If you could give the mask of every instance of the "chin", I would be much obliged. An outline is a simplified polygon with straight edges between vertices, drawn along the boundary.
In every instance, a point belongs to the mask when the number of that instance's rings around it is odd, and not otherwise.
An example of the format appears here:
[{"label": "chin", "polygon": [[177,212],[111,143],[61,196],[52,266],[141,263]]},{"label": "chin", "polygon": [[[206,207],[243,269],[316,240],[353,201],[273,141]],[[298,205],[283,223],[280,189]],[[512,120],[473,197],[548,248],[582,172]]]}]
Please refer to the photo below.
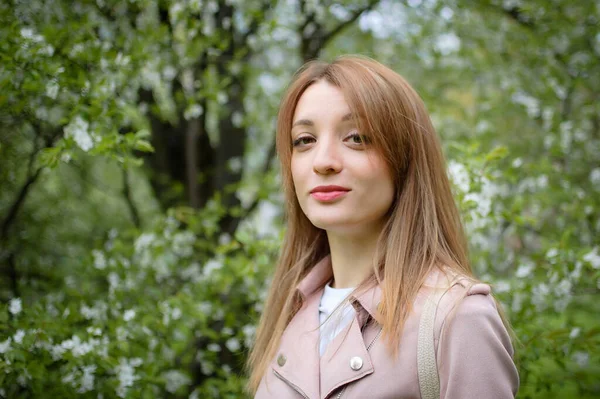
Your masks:
[{"label": "chin", "polygon": [[333,215],[327,215],[329,216],[317,217],[309,217],[309,219],[314,226],[321,229],[329,231],[343,231],[345,226],[347,226],[350,221],[346,218],[342,217],[336,217]]}]

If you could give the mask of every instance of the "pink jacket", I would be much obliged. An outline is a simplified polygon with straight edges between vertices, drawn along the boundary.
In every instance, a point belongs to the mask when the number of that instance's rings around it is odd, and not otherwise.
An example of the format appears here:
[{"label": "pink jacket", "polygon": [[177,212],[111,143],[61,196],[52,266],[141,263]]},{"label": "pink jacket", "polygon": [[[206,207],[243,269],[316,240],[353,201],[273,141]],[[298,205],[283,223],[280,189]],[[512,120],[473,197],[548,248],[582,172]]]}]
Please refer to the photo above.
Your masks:
[{"label": "pink jacket", "polygon": [[[451,286],[441,272],[432,273],[419,293],[404,329],[397,358],[392,357],[379,333],[381,326],[370,322],[361,332],[361,327],[374,312],[381,298],[381,289],[377,287],[350,299],[356,311],[356,316],[352,323],[329,344],[323,356],[319,357],[319,326],[318,307],[324,284],[332,278],[330,255],[315,265],[297,288],[303,298],[303,306],[290,322],[283,335],[277,354],[267,369],[256,394],[255,399],[278,398],[339,399],[372,398],[376,399],[421,398],[417,370],[417,337],[421,311],[432,287]],[[513,351],[509,336],[499,316],[488,285],[478,284],[471,286],[460,282],[454,284],[442,298],[437,312],[434,332],[441,398],[448,399],[484,398],[488,399],[515,398],[519,383],[519,377],[512,358]],[[439,337],[443,326],[444,334],[440,344]],[[445,325],[446,318],[449,314],[449,324]]]}]

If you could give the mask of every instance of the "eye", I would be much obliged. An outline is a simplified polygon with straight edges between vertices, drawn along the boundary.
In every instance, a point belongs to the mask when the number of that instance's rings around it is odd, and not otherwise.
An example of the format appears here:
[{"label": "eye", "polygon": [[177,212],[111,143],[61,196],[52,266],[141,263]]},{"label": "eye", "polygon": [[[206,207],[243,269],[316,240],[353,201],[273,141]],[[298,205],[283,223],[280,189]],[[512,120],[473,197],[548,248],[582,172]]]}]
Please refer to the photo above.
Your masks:
[{"label": "eye", "polygon": [[370,141],[368,137],[364,135],[360,135],[358,132],[352,132],[347,138],[351,139],[352,143],[355,144],[361,145],[365,145],[370,143]]},{"label": "eye", "polygon": [[296,139],[292,142],[292,146],[295,147],[308,144],[312,140],[314,140],[314,138],[309,136],[302,136]]}]

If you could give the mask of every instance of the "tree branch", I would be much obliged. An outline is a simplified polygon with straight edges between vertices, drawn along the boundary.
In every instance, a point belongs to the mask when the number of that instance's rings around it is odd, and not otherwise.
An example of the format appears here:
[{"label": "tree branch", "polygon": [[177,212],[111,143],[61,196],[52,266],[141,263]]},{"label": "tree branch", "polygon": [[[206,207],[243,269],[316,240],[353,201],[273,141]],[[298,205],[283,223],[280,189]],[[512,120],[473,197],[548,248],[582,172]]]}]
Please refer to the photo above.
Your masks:
[{"label": "tree branch", "polygon": [[[349,19],[339,24],[329,31],[327,33],[322,24],[315,21],[315,13],[308,14],[303,24],[299,26],[299,32],[302,39],[302,57],[305,62],[311,59],[317,58],[321,50],[333,39],[341,32],[352,24],[365,12],[372,10],[381,0],[369,0],[367,4],[355,10],[351,15]],[[306,27],[311,23],[316,24],[315,31],[309,35],[305,33]],[[300,4],[301,11],[306,9],[302,1]]]},{"label": "tree branch", "polygon": [[323,39],[322,37],[321,47],[325,47],[333,38],[346,28],[352,24],[364,13],[373,9],[381,0],[370,0],[366,5],[358,9],[351,15],[350,19],[341,23],[330,31],[324,35]]},{"label": "tree branch", "polygon": [[[27,177],[24,183],[11,206],[5,219],[4,219],[0,228],[0,243],[3,243],[8,236],[9,231],[24,203],[33,185],[38,179],[44,167],[39,168],[33,172],[35,160],[38,153],[41,149],[51,147],[55,138],[60,134],[61,129],[57,129],[45,138],[45,143],[39,149],[34,140],[34,150],[30,153],[27,169]],[[8,272],[11,283],[11,287],[15,296],[19,296],[18,281],[19,276],[16,269],[15,252],[13,251],[8,253],[0,251],[0,260],[6,258],[8,261]],[[37,133],[37,137],[44,137],[40,134],[41,126],[35,122],[30,122]]]},{"label": "tree branch", "polygon": [[246,44],[248,37],[256,33],[260,25],[260,22],[264,20],[264,16],[266,15],[268,11],[272,9],[272,2],[268,0],[262,3],[260,15],[252,19],[249,26],[248,30],[243,36],[242,42]]},{"label": "tree branch", "polygon": [[[270,147],[264,164],[262,170],[262,174],[265,174],[269,172],[271,162],[276,157],[276,151],[275,140]],[[244,219],[250,215],[254,211],[258,205],[261,199],[260,197],[257,197],[252,203],[244,212],[240,219],[240,220]]]},{"label": "tree branch", "polygon": [[523,13],[521,9],[517,6],[509,8],[502,8],[502,12],[521,25],[531,29],[535,28],[535,25],[531,19]]},{"label": "tree branch", "polygon": [[128,170],[124,167],[122,167],[123,189],[123,194],[125,198],[127,205],[132,217],[134,225],[139,229],[141,226],[141,220],[136,206],[134,202],[132,197],[129,179],[129,175]]},{"label": "tree branch", "polygon": [[[40,167],[33,173],[35,159],[38,153],[41,149],[51,147],[54,140],[60,133],[61,129],[56,129],[53,133],[46,137],[44,145],[39,148],[34,145],[34,149],[29,156],[27,177],[9,210],[0,228],[0,243],[7,236],[10,227],[14,221],[25,200],[28,193],[32,186],[38,179],[44,167]],[[37,123],[31,122],[39,138],[43,136],[40,134],[41,128]]]}]

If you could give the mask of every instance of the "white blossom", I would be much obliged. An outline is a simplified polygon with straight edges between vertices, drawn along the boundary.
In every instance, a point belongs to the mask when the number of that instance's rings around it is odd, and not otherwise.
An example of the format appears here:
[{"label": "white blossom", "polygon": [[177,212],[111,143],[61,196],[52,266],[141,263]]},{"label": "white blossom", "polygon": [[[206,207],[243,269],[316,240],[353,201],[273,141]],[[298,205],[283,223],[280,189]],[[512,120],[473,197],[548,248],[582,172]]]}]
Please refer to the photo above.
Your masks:
[{"label": "white blossom", "polygon": [[160,87],[161,83],[161,78],[160,74],[157,70],[158,66],[156,61],[150,61],[152,62],[147,62],[144,66],[141,71],[141,79],[143,87],[148,89]]},{"label": "white blossom", "polygon": [[42,35],[38,34],[31,28],[22,28],[20,31],[21,36],[25,39],[31,40],[32,42],[36,43],[40,43],[44,42],[44,38]]},{"label": "white blossom", "polygon": [[572,283],[567,279],[563,279],[555,288],[555,296],[554,309],[558,312],[563,312],[571,301],[571,295]]},{"label": "white blossom", "polygon": [[92,326],[88,327],[86,331],[90,334],[95,336],[99,336],[102,335],[102,331],[100,328],[96,327],[90,327]]},{"label": "white blossom", "polygon": [[200,264],[196,262],[193,262],[189,267],[181,269],[178,274],[184,279],[189,280],[196,283],[200,281],[202,277],[202,273],[201,271]]},{"label": "white blossom", "polygon": [[106,314],[108,309],[108,305],[102,301],[96,301],[92,307],[87,306],[86,304],[82,304],[80,308],[80,312],[84,318],[89,320],[102,321],[106,319]]},{"label": "white blossom", "polygon": [[25,331],[21,329],[20,329],[14,334],[13,338],[14,342],[18,344],[21,344],[23,339],[25,335]]},{"label": "white blossom", "polygon": [[92,351],[99,342],[97,339],[93,339],[93,338],[88,341],[83,342],[76,336],[73,337],[78,339],[77,340],[71,351],[74,356],[79,357],[84,355]]},{"label": "white blossom", "polygon": [[104,270],[105,269],[107,264],[105,255],[102,251],[95,249],[92,252],[93,259],[95,268],[100,270]]},{"label": "white blossom", "polygon": [[177,75],[177,70],[174,66],[170,65],[168,65],[164,67],[162,72],[165,79],[169,80],[173,80]]},{"label": "white blossom", "polygon": [[120,278],[118,274],[114,272],[111,272],[107,277],[107,279],[109,283],[109,293],[114,293],[114,290],[119,287],[120,282]]},{"label": "white blossom", "polygon": [[581,329],[578,327],[576,327],[572,329],[569,335],[570,338],[573,339],[579,336]]},{"label": "white blossom", "polygon": [[120,358],[119,366],[118,364],[115,369],[115,374],[117,377],[119,382],[119,386],[117,388],[117,395],[122,398],[126,398],[129,388],[132,387],[134,382],[140,378],[135,375],[135,367],[141,363],[133,359],[129,360],[124,358]]},{"label": "white blossom", "polygon": [[161,311],[163,314],[163,322],[164,326],[169,324],[171,320],[177,320],[181,317],[182,313],[181,309],[177,308],[178,307],[172,308],[171,308],[169,304],[165,302],[164,302],[160,304]]},{"label": "white blossom", "polygon": [[221,350],[221,346],[215,343],[212,343],[207,346],[207,349],[212,352],[220,352]]},{"label": "white blossom", "polygon": [[513,103],[519,104],[525,106],[527,112],[530,117],[536,116],[539,112],[540,108],[540,104],[539,100],[526,93],[522,91],[518,91],[517,93],[513,94],[512,99]]},{"label": "white blossom", "polygon": [[235,352],[239,350],[241,347],[241,345],[238,339],[233,337],[226,341],[225,345],[231,352]]},{"label": "white blossom", "polygon": [[56,361],[60,360],[62,357],[62,356],[66,351],[66,349],[60,345],[56,345],[51,347],[50,352],[51,355],[53,360]]},{"label": "white blossom", "polygon": [[600,168],[594,168],[591,172],[589,177],[592,184],[600,188]]},{"label": "white blossom", "polygon": [[236,127],[241,127],[243,123],[244,120],[242,112],[236,111],[232,114],[232,124]]},{"label": "white blossom", "polygon": [[510,287],[511,287],[509,282],[502,280],[501,281],[497,281],[494,285],[494,292],[499,293],[506,292],[510,291]]},{"label": "white blossom", "polygon": [[18,315],[22,310],[22,302],[21,298],[14,298],[10,300],[9,305],[9,312],[14,315]]},{"label": "white blossom", "polygon": [[351,12],[347,8],[340,4],[335,3],[329,7],[329,9],[332,15],[337,19],[343,21],[349,20],[351,16]]},{"label": "white blossom", "polygon": [[198,304],[197,307],[200,312],[207,315],[212,313],[212,305],[211,303],[207,301],[203,301]]},{"label": "white blossom", "polygon": [[224,327],[221,331],[222,334],[227,335],[233,335],[233,329],[229,327]]},{"label": "white blossom", "polygon": [[65,151],[61,154],[61,161],[65,163],[69,163],[71,161],[72,157],[72,156],[69,152]]},{"label": "white blossom", "polygon": [[241,157],[231,157],[227,162],[227,166],[229,170],[235,173],[237,173],[241,171],[243,166],[243,161]]},{"label": "white blossom", "polygon": [[87,152],[92,148],[94,144],[89,132],[89,123],[80,116],[76,116],[64,129],[65,137],[69,138],[73,138],[75,142],[82,150]]},{"label": "white blossom", "polygon": [[458,189],[459,188],[462,192],[468,192],[470,187],[469,175],[464,165],[460,163],[454,161],[450,161],[448,165],[448,171],[450,175],[451,179]]},{"label": "white blossom", "polygon": [[520,265],[515,274],[517,278],[524,278],[530,276],[532,272],[534,267],[534,263],[525,263]]},{"label": "white blossom", "polygon": [[126,310],[123,315],[123,320],[127,322],[132,320],[135,316],[136,314],[135,310],[132,309]]},{"label": "white blossom", "polygon": [[220,105],[224,105],[228,100],[228,95],[224,92],[221,92],[217,93],[217,101]]},{"label": "white blossom", "polygon": [[174,2],[169,9],[169,14],[171,21],[171,23],[175,23],[179,20],[181,15],[184,10],[184,6],[182,3],[178,2]]},{"label": "white blossom", "polygon": [[546,254],[546,258],[553,258],[557,256],[558,254],[558,250],[556,248],[552,248],[548,250]]},{"label": "white blossom", "polygon": [[547,188],[548,184],[548,176],[546,175],[540,175],[536,180],[536,184],[539,189],[543,189]]},{"label": "white blossom", "polygon": [[450,32],[439,35],[435,41],[435,46],[438,51],[443,55],[448,55],[457,51],[460,50],[461,44],[460,38],[453,32]]},{"label": "white blossom", "polygon": [[46,94],[49,98],[54,99],[57,97],[59,90],[60,87],[56,81],[52,80],[46,86]]},{"label": "white blossom", "polygon": [[193,245],[196,241],[196,237],[194,233],[190,231],[186,231],[177,233],[173,236],[172,245],[173,252],[182,257],[187,257],[193,255]]},{"label": "white blossom", "polygon": [[27,368],[23,368],[25,369],[22,369],[22,373],[17,377],[17,383],[22,387],[27,387],[28,383],[28,381],[31,381],[32,377]]},{"label": "white blossom", "polygon": [[219,245],[226,245],[230,243],[231,241],[231,236],[229,233],[223,232],[219,237]]},{"label": "white blossom", "polygon": [[533,287],[532,292],[532,302],[538,311],[544,310],[547,306],[547,297],[550,292],[550,288],[545,283],[541,283]]},{"label": "white blossom", "polygon": [[187,375],[178,370],[170,370],[162,374],[166,381],[166,390],[171,393],[177,392],[181,387],[190,384],[191,380]]},{"label": "white blossom", "polygon": [[149,248],[155,240],[156,239],[156,235],[152,233],[145,233],[141,235],[140,235],[135,242],[134,246],[136,254],[137,253],[139,253],[147,248]]},{"label": "white blossom", "polygon": [[583,260],[587,262],[595,269],[600,269],[600,256],[598,252],[598,247],[594,247],[593,250],[587,253],[583,256]]},{"label": "white blossom", "polygon": [[94,389],[94,382],[95,378],[94,374],[96,370],[97,366],[95,365],[91,365],[82,367],[82,375],[79,388],[77,390],[78,393],[83,393],[91,391]]},{"label": "white blossom", "polygon": [[573,353],[572,357],[575,362],[576,363],[581,367],[586,367],[589,363],[589,353],[581,351],[577,351]]},{"label": "white blossom", "polygon": [[50,56],[50,57],[54,54],[55,50],[55,48],[51,45],[48,44],[39,49],[38,54],[43,55]]},{"label": "white blossom", "polygon": [[207,277],[211,275],[213,271],[221,269],[223,265],[223,260],[221,259],[212,259],[209,261],[204,265],[203,274]]},{"label": "white blossom", "polygon": [[193,104],[189,106],[188,106],[184,112],[184,118],[187,120],[193,119],[198,117],[202,115],[204,111],[203,107],[201,105],[197,104]]},{"label": "white blossom", "polygon": [[4,341],[5,342],[0,342],[0,354],[3,354],[7,352],[11,347],[12,338],[10,336],[9,338]]},{"label": "white blossom", "polygon": [[214,370],[214,366],[209,362],[204,360],[200,362],[201,368],[202,373],[205,375],[210,375]]},{"label": "white blossom", "polygon": [[179,308],[173,308],[172,311],[171,316],[173,320],[177,320],[181,317],[182,313],[181,309]]},{"label": "white blossom", "polygon": [[118,326],[116,329],[116,332],[117,340],[121,342],[123,341],[127,341],[130,337],[130,335],[131,335],[127,329],[122,326]]}]

